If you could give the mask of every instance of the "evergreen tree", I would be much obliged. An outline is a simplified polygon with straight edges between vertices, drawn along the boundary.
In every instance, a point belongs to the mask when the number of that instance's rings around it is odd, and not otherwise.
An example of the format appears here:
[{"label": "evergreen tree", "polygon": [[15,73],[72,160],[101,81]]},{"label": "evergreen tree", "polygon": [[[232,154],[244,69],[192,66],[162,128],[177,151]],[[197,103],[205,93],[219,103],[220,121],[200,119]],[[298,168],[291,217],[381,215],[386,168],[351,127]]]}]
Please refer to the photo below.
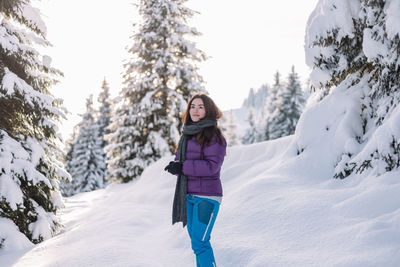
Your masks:
[{"label": "evergreen tree", "polygon": [[266,104],[268,113],[271,114],[275,111],[276,107],[276,103],[278,95],[278,92],[281,90],[282,86],[280,79],[281,74],[277,71],[274,76],[274,84],[270,90]]},{"label": "evergreen tree", "polygon": [[[0,5],[0,59],[0,191],[0,216],[13,222],[23,234],[35,243],[51,237],[56,230],[59,223],[54,215],[59,207],[63,205],[59,189],[59,180],[69,178],[58,158],[62,152],[57,148],[58,136],[56,125],[61,117],[65,117],[61,106],[61,100],[55,98],[49,93],[50,86],[54,84],[61,72],[51,67],[49,57],[40,55],[34,47],[39,45],[48,46],[49,42],[45,39],[46,27],[40,16],[40,11],[30,5],[29,0],[20,1],[16,0],[1,0]],[[0,235],[0,240],[6,244],[7,240]]]},{"label": "evergreen tree", "polygon": [[267,106],[265,106],[261,109],[261,113],[255,123],[256,125],[257,134],[256,138],[256,142],[260,142],[268,140],[266,138],[267,117],[268,111]]},{"label": "evergreen tree", "polygon": [[[268,108],[271,106],[267,105],[270,98],[269,91],[272,91],[267,84],[263,84],[254,94],[254,89],[251,89],[249,95],[241,107],[248,109],[251,114],[247,114],[253,118],[250,119],[248,116],[249,124],[251,120],[253,124],[254,125],[250,125],[248,129],[250,132],[246,133],[248,134],[251,132],[256,135],[254,142],[259,142],[265,140],[265,133],[264,135],[266,124],[266,118],[269,113]],[[242,141],[246,138],[247,137],[243,136]],[[245,143],[249,141],[245,141]]]},{"label": "evergreen tree", "polygon": [[269,139],[274,139],[293,134],[295,130],[297,122],[301,114],[304,104],[304,100],[302,91],[298,75],[295,71],[294,66],[293,66],[290,73],[288,77],[288,81],[285,86],[281,88],[277,95],[276,103],[276,107],[275,111],[271,114],[268,121]]},{"label": "evergreen tree", "polygon": [[68,164],[72,178],[72,193],[75,194],[81,192],[86,192],[98,189],[104,187],[104,180],[106,169],[106,165],[103,157],[102,138],[99,138],[99,128],[95,121],[95,116],[96,112],[93,107],[92,94],[87,100],[86,107],[86,111],[82,116],[82,120],[78,126],[79,127],[78,134],[72,145],[73,147],[71,160]]},{"label": "evergreen tree", "polygon": [[274,76],[274,84],[272,87],[268,97],[267,100],[265,108],[265,122],[262,124],[264,125],[263,134],[264,136],[260,139],[266,140],[270,140],[271,138],[271,133],[270,135],[271,129],[271,116],[274,112],[276,110],[277,104],[278,93],[282,90],[283,85],[281,84],[280,77],[280,73],[277,71]]},{"label": "evergreen tree", "polygon": [[244,135],[241,139],[242,143],[245,144],[251,144],[257,142],[258,136],[259,138],[259,133],[257,129],[257,126],[255,122],[253,111],[253,109],[249,109],[248,116],[247,120],[249,124],[249,128],[246,131]]},{"label": "evergreen tree", "polygon": [[131,60],[125,65],[124,86],[120,93],[121,104],[117,107],[110,126],[111,134],[107,136],[107,140],[110,144],[106,147],[107,154],[110,158],[108,167],[112,177],[127,182],[140,175],[145,167],[166,154],[174,151],[178,140],[181,123],[180,117],[186,107],[186,103],[193,94],[205,91],[202,85],[202,79],[197,73],[197,68],[193,63],[205,59],[204,53],[196,48],[194,43],[185,39],[187,35],[195,36],[200,34],[195,29],[187,26],[186,22],[195,12],[184,6],[185,0],[141,0],[139,7],[139,13],[142,18],[138,31],[133,37],[133,44],[129,51],[132,56]]},{"label": "evergreen tree", "polygon": [[242,105],[242,107],[250,108],[254,108],[255,106],[255,95],[254,90],[252,87],[249,92],[249,95],[248,96],[244,101]]},{"label": "evergreen tree", "polygon": [[227,122],[228,122],[226,117],[224,113],[223,112],[223,116],[220,119],[218,123],[220,127],[222,132],[225,133],[227,130]]},{"label": "evergreen tree", "polygon": [[233,110],[230,110],[230,111],[225,124],[226,131],[225,132],[228,146],[232,146],[240,144],[239,138],[237,134],[237,126]]},{"label": "evergreen tree", "polygon": [[[65,168],[69,174],[73,176],[72,172],[73,170],[73,166],[71,165],[73,157],[74,149],[74,145],[77,135],[78,128],[76,125],[73,129],[73,132],[70,137],[66,142],[65,149],[66,153],[64,159]],[[70,180],[66,181],[61,181],[60,186],[60,190],[63,196],[69,196],[73,195],[74,192],[72,184],[72,177]]]},{"label": "evergreen tree", "polygon": [[[105,164],[109,159],[105,152],[105,148],[109,143],[105,140],[105,136],[110,133],[109,127],[111,123],[112,109],[112,102],[110,96],[109,90],[110,90],[109,86],[105,78],[102,85],[102,90],[98,97],[98,101],[100,104],[98,119],[97,118],[96,124],[98,128],[101,150],[101,157],[104,159],[102,160]],[[106,179],[109,175],[106,169],[104,175],[104,183],[106,183]]]},{"label": "evergreen tree", "polygon": [[[344,146],[341,159],[337,164],[334,177],[344,178],[353,173],[361,173],[367,170],[373,170],[376,175],[397,169],[400,165],[400,135],[397,127],[393,126],[394,121],[399,118],[398,105],[400,101],[400,41],[398,29],[396,22],[399,11],[396,2],[380,0],[375,1],[365,0],[360,0],[358,5],[350,7],[346,5],[335,5],[331,2],[324,2],[320,1],[319,6],[323,13],[314,12],[310,18],[306,38],[307,64],[313,68],[311,75],[313,85],[319,87],[326,97],[335,87],[346,88],[350,92],[355,91],[359,92],[359,107],[353,107],[351,111],[358,120],[354,119],[352,125],[353,132],[349,133],[345,144],[352,144]],[[333,24],[326,22],[325,17],[338,22]],[[349,14],[345,20],[335,20],[343,17],[343,13]]]},{"label": "evergreen tree", "polygon": [[266,105],[269,94],[269,85],[267,84],[263,84],[257,91],[255,95],[254,105],[256,109],[260,111],[264,109],[265,105]]}]

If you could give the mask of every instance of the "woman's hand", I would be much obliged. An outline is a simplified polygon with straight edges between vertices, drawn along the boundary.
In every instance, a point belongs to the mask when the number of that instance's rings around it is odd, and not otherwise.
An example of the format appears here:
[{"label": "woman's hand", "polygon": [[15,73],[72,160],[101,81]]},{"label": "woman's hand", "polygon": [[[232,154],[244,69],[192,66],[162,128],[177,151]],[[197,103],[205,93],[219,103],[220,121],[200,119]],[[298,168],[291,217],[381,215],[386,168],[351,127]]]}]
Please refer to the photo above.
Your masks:
[{"label": "woman's hand", "polygon": [[163,169],[174,175],[178,175],[182,174],[182,163],[177,162],[173,161],[172,161]]}]

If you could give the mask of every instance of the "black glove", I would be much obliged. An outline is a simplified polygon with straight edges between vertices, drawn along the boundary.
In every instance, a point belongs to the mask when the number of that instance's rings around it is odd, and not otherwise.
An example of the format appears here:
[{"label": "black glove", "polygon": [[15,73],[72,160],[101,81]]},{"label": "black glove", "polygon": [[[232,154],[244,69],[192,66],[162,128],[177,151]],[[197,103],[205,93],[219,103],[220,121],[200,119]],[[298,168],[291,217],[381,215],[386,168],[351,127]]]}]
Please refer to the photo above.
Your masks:
[{"label": "black glove", "polygon": [[163,169],[174,175],[178,175],[182,174],[182,163],[173,161],[172,161]]}]

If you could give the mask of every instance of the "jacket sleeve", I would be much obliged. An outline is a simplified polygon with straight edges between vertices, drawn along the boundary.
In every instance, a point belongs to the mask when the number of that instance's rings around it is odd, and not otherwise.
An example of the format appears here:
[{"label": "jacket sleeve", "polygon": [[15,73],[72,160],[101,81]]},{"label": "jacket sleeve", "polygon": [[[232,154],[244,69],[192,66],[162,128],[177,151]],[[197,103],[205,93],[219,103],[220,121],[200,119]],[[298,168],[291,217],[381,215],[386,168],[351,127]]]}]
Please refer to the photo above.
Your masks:
[{"label": "jacket sleeve", "polygon": [[182,170],[183,174],[191,176],[203,177],[212,176],[220,171],[226,152],[226,142],[222,145],[216,142],[203,148],[203,159],[187,160],[183,163],[183,167]]}]

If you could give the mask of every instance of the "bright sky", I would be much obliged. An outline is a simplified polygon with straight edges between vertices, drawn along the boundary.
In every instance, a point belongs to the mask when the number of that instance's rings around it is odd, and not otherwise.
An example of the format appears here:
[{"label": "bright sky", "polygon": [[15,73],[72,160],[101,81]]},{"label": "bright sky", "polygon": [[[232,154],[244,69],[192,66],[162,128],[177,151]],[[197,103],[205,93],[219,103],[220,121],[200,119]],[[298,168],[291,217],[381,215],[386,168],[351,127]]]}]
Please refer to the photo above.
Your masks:
[{"label": "bright sky", "polygon": [[[201,74],[206,82],[206,88],[219,107],[224,110],[240,107],[250,88],[258,89],[264,83],[273,84],[273,75],[278,69],[285,79],[293,64],[302,81],[306,80],[310,69],[305,65],[304,46],[304,36],[307,19],[319,0],[282,0],[278,1],[266,0],[189,0],[186,5],[199,12],[190,22],[190,26],[196,27],[203,35],[197,39],[199,47],[210,57],[206,62],[199,64]],[[125,48],[131,45],[130,37],[133,33],[133,23],[138,20],[136,9],[131,3],[138,3],[138,0],[107,1],[100,0],[42,0],[33,4],[41,9],[48,29],[47,39],[54,45],[47,53],[53,58],[52,65],[65,73],[53,90],[54,95],[63,99],[66,107],[70,112],[68,121],[63,123],[61,130],[65,138],[72,131],[72,127],[80,121],[78,114],[84,113],[86,99],[91,93],[97,99],[104,76],[109,83],[112,96],[116,96],[122,87],[123,60],[129,57]]]}]

